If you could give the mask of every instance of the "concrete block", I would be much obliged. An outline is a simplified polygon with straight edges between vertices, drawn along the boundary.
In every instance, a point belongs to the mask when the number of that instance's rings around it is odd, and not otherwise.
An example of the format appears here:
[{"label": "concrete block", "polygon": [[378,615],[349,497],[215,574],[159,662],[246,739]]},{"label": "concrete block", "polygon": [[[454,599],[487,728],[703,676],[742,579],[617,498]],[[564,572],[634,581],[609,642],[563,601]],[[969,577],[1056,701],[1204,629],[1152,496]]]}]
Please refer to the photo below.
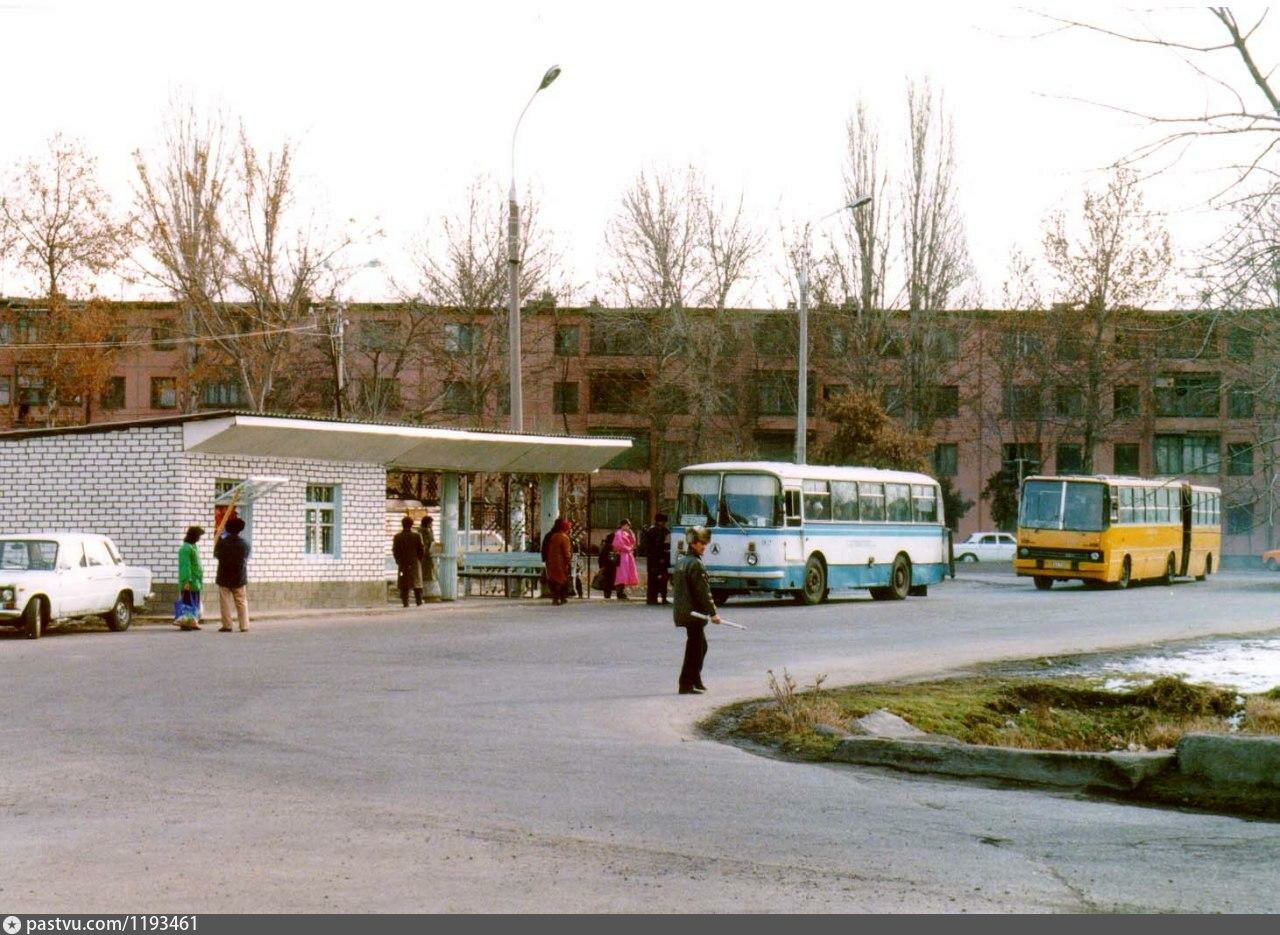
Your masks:
[{"label": "concrete block", "polygon": [[1256,786],[1280,790],[1280,737],[1225,734],[1191,733],[1183,736],[1177,745],[1176,754],[1178,771],[1182,775],[1222,786]]},{"label": "concrete block", "polygon": [[904,719],[884,709],[880,709],[867,715],[853,720],[849,726],[849,732],[856,735],[864,735],[902,739],[925,739],[931,735],[915,727]]}]

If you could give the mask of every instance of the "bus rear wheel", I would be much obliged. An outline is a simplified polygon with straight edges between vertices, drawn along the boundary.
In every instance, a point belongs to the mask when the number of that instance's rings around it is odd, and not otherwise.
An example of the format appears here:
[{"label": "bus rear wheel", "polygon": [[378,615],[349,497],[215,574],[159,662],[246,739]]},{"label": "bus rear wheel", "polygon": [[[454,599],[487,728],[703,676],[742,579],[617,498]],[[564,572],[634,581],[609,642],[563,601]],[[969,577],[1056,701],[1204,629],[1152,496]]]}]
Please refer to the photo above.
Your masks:
[{"label": "bus rear wheel", "polygon": [[889,584],[885,587],[872,589],[872,597],[879,600],[904,600],[912,590],[912,574],[909,560],[904,555],[897,555],[891,567]]},{"label": "bus rear wheel", "polygon": [[827,595],[826,568],[821,558],[817,555],[811,555],[806,564],[802,588],[797,594],[797,598],[802,605],[815,605],[821,603]]},{"label": "bus rear wheel", "polygon": [[1167,586],[1172,585],[1176,576],[1175,559],[1171,553],[1167,559],[1165,571],[1159,580],[1160,584]]},{"label": "bus rear wheel", "polygon": [[1203,574],[1195,576],[1197,581],[1204,581],[1212,573],[1213,563],[1212,554],[1206,556]]},{"label": "bus rear wheel", "polygon": [[1129,556],[1125,556],[1123,560],[1122,567],[1119,579],[1115,583],[1116,589],[1124,590],[1129,587],[1131,580],[1131,561]]},{"label": "bus rear wheel", "polygon": [[1054,582],[1054,578],[1047,576],[1034,576],[1033,581],[1037,590],[1046,591],[1052,589]]}]

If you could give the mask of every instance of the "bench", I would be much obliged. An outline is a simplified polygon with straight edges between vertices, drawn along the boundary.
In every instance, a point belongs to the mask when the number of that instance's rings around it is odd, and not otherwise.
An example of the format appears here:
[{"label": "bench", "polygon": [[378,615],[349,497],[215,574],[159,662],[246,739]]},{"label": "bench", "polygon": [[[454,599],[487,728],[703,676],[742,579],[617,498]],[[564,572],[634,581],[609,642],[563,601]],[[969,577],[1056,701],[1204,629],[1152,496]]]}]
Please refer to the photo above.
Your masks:
[{"label": "bench", "polygon": [[480,579],[499,579],[535,586],[541,580],[545,570],[545,564],[538,553],[526,552],[465,552],[460,556],[461,560],[457,575],[461,578]]}]

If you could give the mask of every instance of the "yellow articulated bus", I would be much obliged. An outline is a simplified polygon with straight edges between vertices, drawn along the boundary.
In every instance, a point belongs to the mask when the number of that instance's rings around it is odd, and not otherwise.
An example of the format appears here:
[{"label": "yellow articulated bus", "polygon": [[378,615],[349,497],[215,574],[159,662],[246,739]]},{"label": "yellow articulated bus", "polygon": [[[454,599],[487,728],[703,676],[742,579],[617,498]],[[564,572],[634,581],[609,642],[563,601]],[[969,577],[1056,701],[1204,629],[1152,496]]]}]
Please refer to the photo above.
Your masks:
[{"label": "yellow articulated bus", "polygon": [[1218,488],[1196,485],[1176,479],[1161,480],[1105,476],[1038,476],[1025,479],[1021,493],[1014,568],[1018,576],[1032,577],[1037,588],[1046,591],[1058,580],[1080,579],[1087,588],[1108,584],[1123,589],[1136,580],[1157,580],[1167,583],[1177,576],[1193,576],[1200,581],[1212,573],[1221,554],[1220,493]]}]

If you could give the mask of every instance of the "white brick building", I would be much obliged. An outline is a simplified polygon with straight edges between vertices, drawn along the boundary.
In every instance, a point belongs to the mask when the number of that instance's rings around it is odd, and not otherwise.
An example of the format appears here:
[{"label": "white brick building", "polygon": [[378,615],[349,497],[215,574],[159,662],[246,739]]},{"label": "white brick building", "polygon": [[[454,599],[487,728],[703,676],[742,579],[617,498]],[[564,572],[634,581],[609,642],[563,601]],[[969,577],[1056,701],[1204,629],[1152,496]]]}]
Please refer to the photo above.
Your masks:
[{"label": "white brick building", "polygon": [[[385,602],[385,487],[388,468],[443,471],[447,479],[459,472],[577,473],[595,470],[630,444],[616,439],[533,436],[217,412],[138,421],[0,433],[0,534],[46,531],[86,531],[110,535],[130,562],[151,568],[159,608],[176,595],[178,546],[188,525],[214,526],[214,500],[220,490],[251,477],[274,476],[288,479],[243,509],[252,548],[249,570],[251,600],[255,607],[366,606]],[[442,577],[456,572],[456,538],[442,521]],[[214,567],[211,534],[199,543],[211,587]],[[454,530],[456,526],[456,482],[452,492]],[[455,593],[441,580],[446,599]],[[327,522],[319,529],[320,507]]]}]

